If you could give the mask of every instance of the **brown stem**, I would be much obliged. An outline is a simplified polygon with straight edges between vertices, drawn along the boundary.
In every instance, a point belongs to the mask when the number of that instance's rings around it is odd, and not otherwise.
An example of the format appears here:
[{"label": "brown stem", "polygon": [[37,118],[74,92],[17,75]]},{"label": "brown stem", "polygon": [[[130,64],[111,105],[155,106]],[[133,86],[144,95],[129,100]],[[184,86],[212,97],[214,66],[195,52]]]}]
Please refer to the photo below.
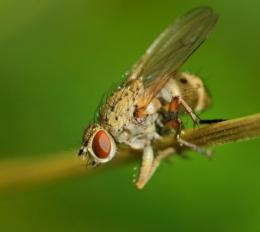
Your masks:
[{"label": "brown stem", "polygon": [[[13,189],[31,186],[37,184],[41,184],[45,182],[81,175],[90,175],[103,170],[105,168],[112,167],[135,160],[141,155],[141,151],[133,150],[125,146],[120,146],[119,148],[117,157],[112,161],[100,168],[92,169],[86,169],[76,155],[76,151],[64,152],[50,155],[50,156],[40,159],[19,159],[3,161],[0,164],[0,189],[4,190],[12,188]],[[185,133],[182,137],[184,140],[202,147],[212,147],[230,142],[255,138],[260,136],[260,114],[257,114],[244,117],[225,121],[185,131]],[[153,145],[155,150],[160,150],[168,148],[172,146],[178,150],[185,150],[187,148],[178,144],[173,136],[168,136],[157,142]]]}]

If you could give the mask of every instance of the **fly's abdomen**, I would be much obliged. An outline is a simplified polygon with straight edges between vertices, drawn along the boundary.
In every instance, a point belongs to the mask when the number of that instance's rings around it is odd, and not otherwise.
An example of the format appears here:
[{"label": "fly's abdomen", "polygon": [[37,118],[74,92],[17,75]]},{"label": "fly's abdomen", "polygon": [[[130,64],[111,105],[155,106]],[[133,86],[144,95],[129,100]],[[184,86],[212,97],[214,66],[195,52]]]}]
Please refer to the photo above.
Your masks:
[{"label": "fly's abdomen", "polygon": [[[170,101],[171,103],[172,98],[178,96],[182,98],[193,110],[197,112],[205,109],[209,106],[210,102],[210,98],[208,93],[201,79],[197,76],[187,73],[179,73],[172,78],[171,77],[159,94],[159,97],[164,105],[169,103]],[[184,111],[181,108],[180,111]]]}]

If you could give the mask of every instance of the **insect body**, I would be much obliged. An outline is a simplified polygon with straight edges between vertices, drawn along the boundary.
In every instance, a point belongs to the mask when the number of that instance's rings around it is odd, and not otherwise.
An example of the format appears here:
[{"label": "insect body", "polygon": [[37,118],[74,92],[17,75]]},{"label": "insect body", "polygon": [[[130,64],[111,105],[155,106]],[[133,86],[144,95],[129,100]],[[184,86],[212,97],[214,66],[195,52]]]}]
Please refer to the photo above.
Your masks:
[{"label": "insect body", "polygon": [[159,165],[160,161],[172,153],[173,149],[162,151],[155,155],[152,148],[153,141],[159,139],[167,131],[174,131],[178,140],[186,146],[197,147],[180,139],[182,124],[179,115],[184,112],[188,113],[194,122],[198,122],[198,118],[195,113],[206,108],[209,103],[209,97],[200,78],[191,74],[179,72],[179,68],[188,58],[206,39],[216,23],[218,16],[208,7],[200,7],[189,12],[167,28],[155,41],[149,48],[137,64],[135,64],[124,82],[117,91],[112,94],[101,108],[98,122],[86,128],[83,136],[83,140],[79,155],[82,155],[89,163],[96,164],[105,163],[109,161],[116,155],[117,145],[121,143],[129,145],[132,149],[143,149],[143,154],[139,177],[136,182],[137,188],[142,188],[147,182],[153,174]]}]

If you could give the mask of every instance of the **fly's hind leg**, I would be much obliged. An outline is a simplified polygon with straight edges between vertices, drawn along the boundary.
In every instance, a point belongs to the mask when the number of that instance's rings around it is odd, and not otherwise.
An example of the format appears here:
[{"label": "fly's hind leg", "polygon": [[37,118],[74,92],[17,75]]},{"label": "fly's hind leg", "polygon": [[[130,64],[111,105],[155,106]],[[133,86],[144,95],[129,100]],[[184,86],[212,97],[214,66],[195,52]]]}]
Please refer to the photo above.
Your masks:
[{"label": "fly's hind leg", "polygon": [[179,96],[174,96],[169,104],[168,111],[168,112],[174,114],[172,115],[176,115],[176,119],[177,118],[179,107],[182,106],[187,114],[191,117],[192,121],[196,124],[198,124],[200,120],[199,121],[199,117],[195,114],[190,106]]},{"label": "fly's hind leg", "polygon": [[188,147],[194,151],[198,152],[200,154],[204,155],[209,158],[211,158],[212,154],[211,150],[207,150],[200,147],[195,144],[189,142],[180,138],[177,139],[180,145],[184,145],[184,146]]},{"label": "fly's hind leg", "polygon": [[138,179],[136,183],[136,187],[141,190],[150,179],[153,175],[159,166],[161,161],[162,160],[169,156],[171,154],[175,152],[176,151],[172,148],[169,148],[163,151],[157,153],[159,154],[154,158],[154,154],[153,149],[151,146],[152,145],[147,145],[144,149],[143,153],[142,162]]},{"label": "fly's hind leg", "polygon": [[171,116],[169,121],[164,125],[169,128],[175,129],[176,133],[175,134],[176,138],[180,145],[184,145],[195,151],[196,151],[201,154],[208,156],[206,157],[211,157],[211,151],[203,149],[195,144],[193,144],[180,138],[182,129],[182,122],[178,115],[178,111],[180,106],[183,106],[185,110],[189,115],[192,119],[195,124],[199,124],[200,119],[197,116],[193,111],[189,105],[179,96],[175,96],[169,104],[168,108],[168,112],[169,112]]}]

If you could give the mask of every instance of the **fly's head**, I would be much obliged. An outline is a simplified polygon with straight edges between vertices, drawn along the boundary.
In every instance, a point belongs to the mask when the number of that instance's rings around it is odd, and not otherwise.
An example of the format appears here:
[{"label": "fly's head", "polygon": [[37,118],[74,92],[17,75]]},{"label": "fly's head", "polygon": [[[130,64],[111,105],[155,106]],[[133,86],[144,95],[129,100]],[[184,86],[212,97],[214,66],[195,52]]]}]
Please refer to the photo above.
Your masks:
[{"label": "fly's head", "polygon": [[99,125],[97,123],[86,128],[84,132],[83,137],[82,145],[78,154],[78,155],[83,157],[83,159],[87,161],[87,165],[91,164],[89,165],[95,166],[109,161],[115,156],[116,152],[116,146],[115,142],[113,138],[109,133],[109,132]]}]

